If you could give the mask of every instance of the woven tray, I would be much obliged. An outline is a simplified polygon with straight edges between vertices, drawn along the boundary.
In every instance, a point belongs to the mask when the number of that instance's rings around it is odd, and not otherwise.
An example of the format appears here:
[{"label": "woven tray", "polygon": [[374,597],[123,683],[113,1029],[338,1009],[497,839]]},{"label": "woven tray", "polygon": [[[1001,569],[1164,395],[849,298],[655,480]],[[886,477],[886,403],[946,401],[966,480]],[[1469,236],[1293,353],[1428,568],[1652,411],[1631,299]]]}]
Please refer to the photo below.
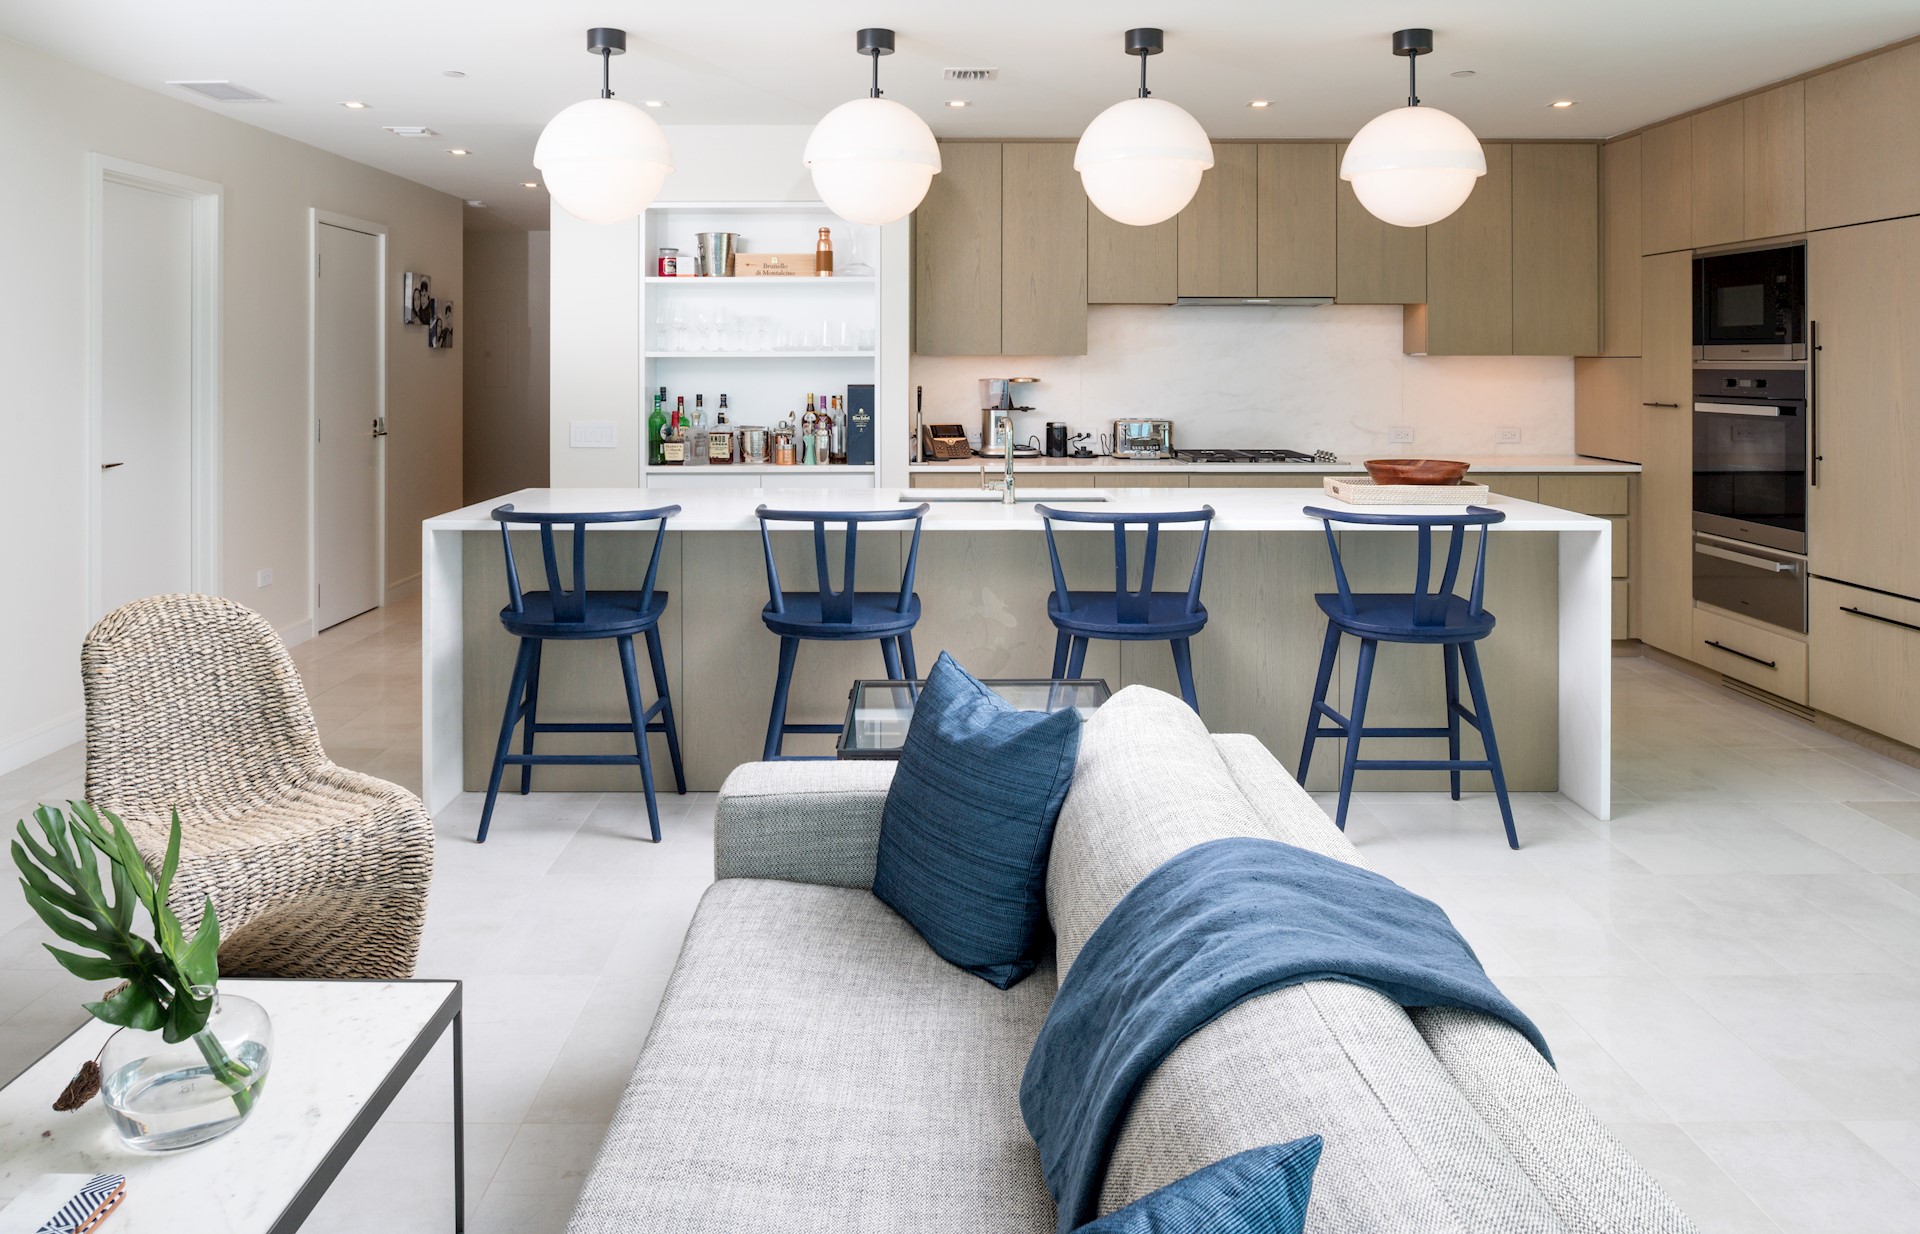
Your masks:
[{"label": "woven tray", "polygon": [[1453,485],[1381,485],[1364,476],[1329,476],[1324,479],[1324,492],[1329,496],[1351,505],[1416,505],[1462,507],[1486,501],[1491,493],[1488,485],[1463,481]]}]

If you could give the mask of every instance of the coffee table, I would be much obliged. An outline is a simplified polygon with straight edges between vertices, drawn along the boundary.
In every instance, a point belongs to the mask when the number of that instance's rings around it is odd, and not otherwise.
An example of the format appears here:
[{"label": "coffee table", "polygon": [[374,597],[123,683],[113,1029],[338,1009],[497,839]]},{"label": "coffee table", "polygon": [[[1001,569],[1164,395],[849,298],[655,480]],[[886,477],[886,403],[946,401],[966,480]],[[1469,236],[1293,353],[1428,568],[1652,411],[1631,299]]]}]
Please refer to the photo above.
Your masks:
[{"label": "coffee table", "polygon": [[[369,981],[226,979],[220,989],[260,1002],[273,1021],[273,1061],[259,1104],[245,1124],[221,1138],[190,1149],[158,1154],[130,1150],[119,1139],[99,1096],[74,1113],[55,1113],[50,1105],[83,1061],[95,1056],[113,1029],[91,1019],[0,1090],[0,1206],[42,1174],[121,1174],[127,1178],[126,1199],[101,1226],[101,1234],[285,1234],[298,1229],[436,1042],[451,1027],[453,1082],[452,1112],[456,1233],[464,1229],[464,1122],[462,1070],[462,983],[456,980]],[[87,992],[75,983],[76,1003]]]},{"label": "coffee table", "polygon": [[[915,699],[926,682],[883,679],[864,679],[855,681],[849,695],[848,708],[836,746],[837,759],[898,759],[913,713]],[[1103,679],[988,679],[981,682],[1021,710],[1050,711],[1073,709],[1086,718],[1110,697],[1110,689]]]}]

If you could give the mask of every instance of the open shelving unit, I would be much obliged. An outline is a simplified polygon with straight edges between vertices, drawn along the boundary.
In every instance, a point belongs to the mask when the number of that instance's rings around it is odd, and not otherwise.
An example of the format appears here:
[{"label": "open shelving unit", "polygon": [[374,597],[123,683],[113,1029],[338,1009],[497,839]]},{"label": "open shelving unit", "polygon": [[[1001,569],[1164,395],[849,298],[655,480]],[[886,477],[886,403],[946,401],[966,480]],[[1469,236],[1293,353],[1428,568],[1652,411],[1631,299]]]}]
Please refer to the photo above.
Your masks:
[{"label": "open shelving unit", "polygon": [[[880,322],[880,230],[846,222],[819,202],[755,203],[675,203],[659,203],[645,213],[642,288],[643,425],[655,391],[666,386],[669,407],[684,394],[689,410],[700,393],[711,425],[720,394],[727,394],[732,425],[773,428],[788,418],[797,421],[808,395],[845,395],[849,384],[878,384]],[[831,228],[837,267],[864,261],[874,272],[866,275],[661,278],[652,273],[660,247],[676,247],[682,270],[696,267],[700,231],[739,232],[738,252],[812,253],[822,226]],[[872,466],[783,467],[746,465],[649,467],[643,450],[639,483],[658,486],[772,484],[772,477],[791,477],[794,484],[872,487],[877,469]]]}]

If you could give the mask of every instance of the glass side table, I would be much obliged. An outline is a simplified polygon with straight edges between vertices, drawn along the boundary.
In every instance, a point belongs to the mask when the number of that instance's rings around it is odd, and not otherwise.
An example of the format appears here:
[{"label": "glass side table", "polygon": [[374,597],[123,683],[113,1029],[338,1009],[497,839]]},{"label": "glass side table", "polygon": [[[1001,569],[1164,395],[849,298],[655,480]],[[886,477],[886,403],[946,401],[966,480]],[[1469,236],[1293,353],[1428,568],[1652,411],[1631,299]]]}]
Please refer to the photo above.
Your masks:
[{"label": "glass side table", "polygon": [[[837,759],[898,759],[912,718],[915,701],[925,682],[882,679],[864,679],[853,682],[844,723],[836,743]],[[1104,679],[992,679],[981,682],[1018,709],[1038,711],[1077,710],[1084,720],[1111,696],[1109,686]]]}]

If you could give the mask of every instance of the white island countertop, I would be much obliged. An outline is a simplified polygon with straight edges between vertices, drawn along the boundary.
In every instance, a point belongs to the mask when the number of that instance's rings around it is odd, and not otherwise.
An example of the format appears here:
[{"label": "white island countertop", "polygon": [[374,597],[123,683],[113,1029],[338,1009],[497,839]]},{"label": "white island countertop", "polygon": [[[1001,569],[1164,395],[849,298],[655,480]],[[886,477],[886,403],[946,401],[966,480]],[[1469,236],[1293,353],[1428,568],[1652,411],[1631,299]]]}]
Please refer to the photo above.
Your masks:
[{"label": "white island countertop", "polygon": [[[1192,476],[1197,483],[1205,474],[1257,474],[1266,473],[1320,475],[1362,473],[1363,461],[1356,457],[1332,462],[1264,463],[1198,463],[1181,460],[1144,460],[1107,457],[1065,458],[1040,456],[1015,459],[1015,472],[1048,471],[1095,474],[1121,472],[1177,472]],[[1640,464],[1580,455],[1535,455],[1447,456],[1469,464],[1471,474],[1532,474],[1536,473],[1637,474],[1643,469]],[[984,465],[992,472],[1002,467],[1001,459],[975,456],[965,459],[911,463],[908,471],[933,473],[974,471]],[[1367,456],[1376,458],[1397,457],[1383,452]]]},{"label": "white island countertop", "polygon": [[[1021,501],[1005,505],[997,493],[955,490],[776,488],[595,488],[527,489],[471,505],[425,521],[426,532],[498,531],[490,512],[504,503],[532,513],[592,513],[680,506],[668,529],[683,532],[757,530],[756,507],[810,511],[892,510],[927,503],[926,531],[1038,530],[1043,522],[1034,508],[1040,501],[1081,510],[1109,512],[1156,512],[1214,507],[1214,531],[1318,531],[1323,523],[1303,511],[1309,506],[1364,513],[1434,514],[1455,511],[1457,506],[1349,506],[1315,489],[1163,488],[1047,489],[1043,481],[1016,489]],[[1507,515],[1496,531],[1593,532],[1609,528],[1608,520],[1495,494],[1483,504]],[[652,529],[648,524],[596,525],[595,530]]]}]

